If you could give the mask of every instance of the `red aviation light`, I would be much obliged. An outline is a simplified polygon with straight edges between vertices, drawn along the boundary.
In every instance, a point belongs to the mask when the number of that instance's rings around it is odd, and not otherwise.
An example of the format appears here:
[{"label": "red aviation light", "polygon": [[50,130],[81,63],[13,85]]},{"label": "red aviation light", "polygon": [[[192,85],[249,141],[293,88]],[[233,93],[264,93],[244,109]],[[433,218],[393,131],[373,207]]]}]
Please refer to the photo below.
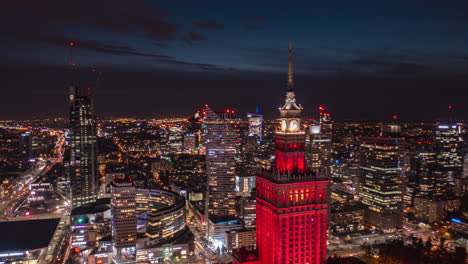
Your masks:
[{"label": "red aviation light", "polygon": [[70,42],[69,45],[70,46],[75,46],[75,43],[74,42]]},{"label": "red aviation light", "polygon": [[325,111],[325,107],[323,106],[318,106],[318,110],[323,111]]},{"label": "red aviation light", "polygon": [[453,109],[453,105],[448,105],[448,109]]}]

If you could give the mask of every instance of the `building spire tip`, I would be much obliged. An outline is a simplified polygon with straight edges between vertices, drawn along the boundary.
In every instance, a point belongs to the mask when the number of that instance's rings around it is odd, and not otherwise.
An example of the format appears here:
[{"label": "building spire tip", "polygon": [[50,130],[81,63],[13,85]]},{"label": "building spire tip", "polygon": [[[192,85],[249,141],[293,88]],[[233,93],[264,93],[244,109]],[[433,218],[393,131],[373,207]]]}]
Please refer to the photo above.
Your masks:
[{"label": "building spire tip", "polygon": [[292,46],[292,42],[290,39],[289,44],[289,49],[288,70],[288,90],[292,90],[293,88],[294,83],[293,80],[293,70],[292,53],[293,53]]}]

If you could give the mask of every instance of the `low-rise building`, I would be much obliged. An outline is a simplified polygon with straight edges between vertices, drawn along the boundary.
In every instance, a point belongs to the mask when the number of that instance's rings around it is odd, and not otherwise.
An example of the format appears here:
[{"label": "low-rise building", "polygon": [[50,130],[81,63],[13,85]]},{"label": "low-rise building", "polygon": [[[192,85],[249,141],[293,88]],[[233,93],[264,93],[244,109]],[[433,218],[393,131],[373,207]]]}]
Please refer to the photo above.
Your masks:
[{"label": "low-rise building", "polygon": [[450,227],[451,231],[462,235],[468,235],[468,221],[465,220],[461,218],[452,218],[451,221]]},{"label": "low-rise building", "polygon": [[351,204],[343,204],[335,203],[331,205],[331,209],[329,222],[330,232],[334,234],[349,233],[364,230],[364,220],[365,208],[361,203],[356,202]]},{"label": "low-rise building", "polygon": [[448,213],[459,210],[460,206],[460,200],[456,198],[433,199],[429,198],[417,197],[414,200],[414,213],[416,218],[423,222],[430,223],[438,222],[444,219]]},{"label": "low-rise building", "polygon": [[208,236],[212,241],[215,246],[220,248],[224,247],[225,233],[232,230],[237,230],[242,229],[242,225],[239,220],[231,217],[210,216],[208,222]]},{"label": "low-rise building", "polygon": [[225,232],[224,247],[228,250],[238,249],[242,247],[251,248],[252,248],[256,246],[256,233],[255,229],[242,229],[238,230],[233,230]]}]

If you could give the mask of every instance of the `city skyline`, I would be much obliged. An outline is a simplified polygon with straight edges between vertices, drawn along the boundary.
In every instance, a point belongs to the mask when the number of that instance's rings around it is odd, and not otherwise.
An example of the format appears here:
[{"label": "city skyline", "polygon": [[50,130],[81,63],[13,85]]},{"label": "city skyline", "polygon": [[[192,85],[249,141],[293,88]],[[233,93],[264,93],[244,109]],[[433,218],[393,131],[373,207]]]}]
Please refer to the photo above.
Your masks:
[{"label": "city skyline", "polygon": [[468,95],[466,32],[468,2],[449,4],[431,0],[379,2],[364,0],[320,3],[300,1],[246,2],[118,0],[28,1],[19,3],[10,2],[0,10],[0,71],[5,74],[0,111],[0,234],[0,263],[105,264],[146,264],[153,263],[204,264],[426,264],[465,263],[468,259],[468,113],[464,100]]},{"label": "city skyline", "polygon": [[[351,4],[340,3],[316,4],[277,2],[263,9],[260,2],[240,2],[236,5],[202,3],[199,7],[189,2],[181,9],[177,3],[139,1],[122,12],[123,3],[92,2],[84,1],[69,6],[58,1],[43,3],[33,3],[26,9],[9,2],[2,16],[1,68],[5,75],[4,103],[0,109],[0,119],[25,119],[66,116],[63,105],[54,102],[65,104],[66,90],[71,78],[66,65],[71,58],[68,43],[74,42],[73,60],[83,72],[96,68],[103,75],[96,93],[98,117],[133,117],[189,116],[204,104],[234,107],[241,112],[252,112],[257,106],[267,118],[275,115],[269,106],[274,105],[281,99],[286,80],[285,49],[291,39],[295,46],[297,85],[304,88],[298,92],[307,108],[304,116],[312,116],[317,105],[327,105],[337,120],[355,119],[385,120],[397,112],[402,120],[434,120],[449,105],[454,105],[459,117],[465,117],[468,111],[463,105],[464,88],[468,82],[464,32],[466,3],[453,3],[446,5],[434,1],[414,2],[394,1],[390,4],[361,1]],[[386,103],[376,103],[374,99],[384,92],[388,99]],[[83,82],[95,82],[96,76],[81,74]],[[219,96],[219,90],[231,92],[230,96]],[[178,108],[168,110],[175,101]]]}]

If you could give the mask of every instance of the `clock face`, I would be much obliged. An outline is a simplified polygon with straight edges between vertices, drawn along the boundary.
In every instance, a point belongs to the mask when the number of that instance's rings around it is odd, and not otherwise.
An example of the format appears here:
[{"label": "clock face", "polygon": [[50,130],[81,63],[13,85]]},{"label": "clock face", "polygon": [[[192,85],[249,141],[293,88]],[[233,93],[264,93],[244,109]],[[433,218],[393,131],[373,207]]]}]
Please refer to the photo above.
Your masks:
[{"label": "clock face", "polygon": [[289,128],[291,131],[295,131],[298,130],[299,126],[299,124],[297,120],[292,120],[291,122],[290,120]]},{"label": "clock face", "polygon": [[282,131],[286,131],[287,128],[287,124],[286,120],[282,120],[281,125],[281,129]]}]

